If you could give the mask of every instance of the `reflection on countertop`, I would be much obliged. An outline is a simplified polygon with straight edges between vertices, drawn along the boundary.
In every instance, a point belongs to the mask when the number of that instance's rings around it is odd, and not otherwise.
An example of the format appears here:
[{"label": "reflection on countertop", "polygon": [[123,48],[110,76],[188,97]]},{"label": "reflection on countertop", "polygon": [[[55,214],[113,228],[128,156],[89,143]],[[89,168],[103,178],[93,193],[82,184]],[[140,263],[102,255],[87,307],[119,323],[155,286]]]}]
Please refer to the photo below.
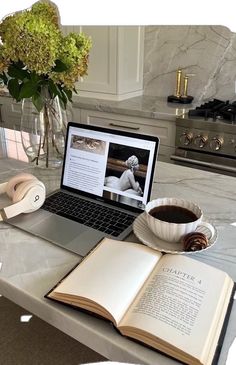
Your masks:
[{"label": "reflection on countertop", "polygon": [[[166,120],[171,121],[175,121],[176,117],[180,116],[187,112],[190,109],[195,107],[196,103],[188,104],[187,105],[175,103],[168,103],[167,98],[144,95],[130,98],[123,100],[118,101],[94,98],[86,97],[82,97],[78,95],[73,95],[73,102],[72,107],[77,108],[119,114],[140,117],[145,118]],[[6,89],[0,89],[0,97],[10,97]]]},{"label": "reflection on countertop", "polygon": [[175,121],[176,117],[182,115],[194,106],[191,104],[186,105],[174,103],[168,103],[167,98],[143,95],[119,101],[98,99],[76,96],[73,97],[73,106],[78,108],[120,114],[133,116],[146,118],[166,120],[171,121]]}]

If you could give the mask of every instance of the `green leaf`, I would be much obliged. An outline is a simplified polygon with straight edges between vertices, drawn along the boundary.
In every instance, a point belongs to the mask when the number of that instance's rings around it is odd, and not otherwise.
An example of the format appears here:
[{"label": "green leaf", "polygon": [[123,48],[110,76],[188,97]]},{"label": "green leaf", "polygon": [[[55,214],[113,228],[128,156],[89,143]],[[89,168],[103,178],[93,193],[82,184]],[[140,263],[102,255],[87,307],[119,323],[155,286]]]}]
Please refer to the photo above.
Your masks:
[{"label": "green leaf", "polygon": [[44,105],[43,100],[40,93],[36,92],[38,93],[35,93],[32,97],[32,101],[36,108],[39,112],[42,110],[43,106]]},{"label": "green leaf", "polygon": [[19,97],[22,99],[25,98],[29,98],[33,96],[37,91],[37,87],[38,87],[37,83],[36,83],[31,80],[28,81],[23,83],[22,84]]},{"label": "green leaf", "polygon": [[61,61],[60,60],[56,60],[55,64],[56,64],[54,68],[51,70],[54,72],[61,72],[66,71],[68,70],[68,66]]},{"label": "green leaf", "polygon": [[20,69],[14,66],[15,65],[10,65],[8,69],[8,75],[13,78],[16,78],[23,81],[25,78],[29,78],[30,77],[27,71],[22,69]]},{"label": "green leaf", "polygon": [[61,96],[58,95],[60,104],[63,109],[66,109],[67,101],[67,97],[65,93],[64,94],[63,90],[61,90]]},{"label": "green leaf", "polygon": [[14,62],[14,63],[17,68],[21,69],[25,67],[24,63],[20,60],[16,62]]},{"label": "green leaf", "polygon": [[64,88],[63,89],[63,90],[67,97],[70,102],[72,102],[72,91],[68,89]]},{"label": "green leaf", "polygon": [[8,86],[8,89],[11,96],[18,101],[20,100],[19,96],[20,90],[20,86],[17,79],[10,79],[7,86]]},{"label": "green leaf", "polygon": [[39,83],[41,80],[40,76],[36,74],[36,72],[34,71],[29,74],[29,78],[30,78],[32,83]]},{"label": "green leaf", "polygon": [[66,110],[67,101],[65,104],[63,100],[59,98],[59,102],[61,107],[62,107],[62,109]]},{"label": "green leaf", "polygon": [[68,100],[67,95],[62,87],[60,87],[61,92],[62,96],[62,99],[66,106]]},{"label": "green leaf", "polygon": [[49,90],[53,97],[58,96],[60,98],[62,98],[61,91],[57,84],[55,83],[50,79],[48,82],[49,88]]}]

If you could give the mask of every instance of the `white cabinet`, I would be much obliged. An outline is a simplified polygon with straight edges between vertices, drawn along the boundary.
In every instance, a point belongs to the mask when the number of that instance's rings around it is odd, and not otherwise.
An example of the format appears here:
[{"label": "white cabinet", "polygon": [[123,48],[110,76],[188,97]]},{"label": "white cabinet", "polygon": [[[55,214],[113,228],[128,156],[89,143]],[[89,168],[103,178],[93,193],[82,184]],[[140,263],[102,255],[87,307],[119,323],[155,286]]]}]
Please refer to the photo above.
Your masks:
[{"label": "white cabinet", "polygon": [[79,123],[82,123],[100,126],[109,128],[118,129],[135,133],[148,134],[154,136],[158,136],[160,139],[159,160],[163,161],[170,162],[170,156],[173,152],[175,143],[175,132],[176,130],[175,121],[170,121],[136,117],[125,115],[118,114],[114,113],[110,113],[102,112],[94,110],[77,109],[74,114],[74,120]]},{"label": "white cabinet", "polygon": [[85,26],[81,27],[77,26],[63,26],[64,33],[68,33],[72,31],[77,32],[83,31],[87,35],[91,36],[92,42],[92,46],[89,57],[88,75],[84,77],[83,82],[78,83],[79,95],[81,96],[99,98],[111,100],[121,100],[136,96],[141,95],[143,90],[143,62],[144,40],[144,27],[140,26]]}]

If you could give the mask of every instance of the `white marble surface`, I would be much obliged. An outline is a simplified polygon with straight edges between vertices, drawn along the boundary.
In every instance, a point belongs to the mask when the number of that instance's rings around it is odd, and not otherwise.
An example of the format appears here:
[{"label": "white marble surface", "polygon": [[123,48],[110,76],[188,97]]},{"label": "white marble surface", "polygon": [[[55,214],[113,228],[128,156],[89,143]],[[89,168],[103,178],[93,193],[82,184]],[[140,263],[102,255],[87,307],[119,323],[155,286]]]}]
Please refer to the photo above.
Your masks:
[{"label": "white marble surface", "polygon": [[73,106],[78,108],[85,109],[101,111],[110,113],[114,113],[133,116],[146,118],[166,120],[175,122],[177,116],[179,116],[187,112],[189,109],[194,107],[195,103],[184,105],[183,104],[169,103],[167,101],[167,97],[161,96],[162,97],[144,95],[131,98],[121,101],[116,101],[97,99],[81,97],[75,95],[73,98]]},{"label": "white marble surface", "polygon": [[[191,108],[195,107],[194,103],[185,105],[181,104],[167,103],[167,97],[160,97],[144,95],[131,98],[121,101],[115,101],[102,99],[98,99],[86,97],[82,97],[77,95],[73,95],[73,104],[70,105],[70,107],[83,109],[100,111],[110,113],[114,113],[124,115],[134,116],[144,118],[158,119],[171,121],[175,122],[177,116],[180,116],[185,113]],[[10,97],[7,91],[0,90],[0,97],[2,97],[2,103],[4,103],[5,97],[8,98]],[[18,123],[14,119],[14,125],[20,127],[20,119]],[[8,126],[13,128],[11,120],[8,120]],[[69,115],[69,119],[71,119],[70,114]]]},{"label": "white marble surface", "polygon": [[[16,229],[5,223],[0,223],[0,261],[2,265],[0,272],[0,293],[64,332],[113,361],[124,361],[142,364],[171,365],[178,364],[178,362],[125,338],[118,334],[110,324],[105,321],[57,303],[52,302],[44,298],[47,291],[80,260],[79,256],[57,247],[46,241]],[[156,171],[152,198],[167,196],[177,196],[195,201],[202,207],[205,214],[205,219],[213,223],[217,228],[219,235],[217,243],[210,249],[198,254],[194,254],[195,258],[227,271],[236,282],[236,226],[232,224],[236,223],[236,178],[201,171],[159,162]],[[56,188],[59,184],[60,171],[55,170],[49,172],[37,169],[29,169],[26,163],[2,158],[0,162],[0,182],[6,181],[10,177],[22,170],[33,173],[46,184],[48,192]],[[236,307],[234,303],[219,365],[224,365],[228,348],[236,334]],[[0,198],[1,207],[6,205],[8,200],[3,194]],[[136,238],[130,236],[131,241]]]},{"label": "white marble surface", "polygon": [[[99,99],[85,98],[74,95],[74,105],[83,108],[93,109],[103,111],[150,118],[159,119],[175,120],[175,116],[182,114],[182,109],[187,109],[195,106],[195,103],[200,104],[204,101],[211,98],[218,98],[224,100],[236,100],[235,86],[236,74],[236,34],[232,32],[226,27],[218,25],[177,25],[152,25],[145,27],[144,54],[143,85],[143,96],[132,98],[118,102]],[[171,104],[166,102],[168,95],[172,95],[175,91],[176,81],[176,72],[178,68],[182,69],[184,74],[190,74],[189,81],[188,94],[194,96],[194,102],[184,106],[180,104]],[[6,91],[2,89],[0,95],[7,95]]]},{"label": "white marble surface", "polygon": [[195,101],[199,102],[213,97],[225,100],[236,100],[235,90],[236,70],[235,66],[236,56],[236,34],[225,26],[208,24],[210,25],[145,25],[144,52],[143,83],[143,95],[148,96],[161,97],[165,98],[174,93],[176,81],[176,70],[181,67],[185,75],[190,73],[188,94],[193,96]]},{"label": "white marble surface", "polygon": [[218,25],[205,25],[193,26],[189,25],[179,26],[174,25],[170,26],[153,26],[145,26],[144,67],[144,95],[166,96],[171,94],[175,91],[176,75],[176,69],[181,68],[184,74],[190,74],[189,83],[188,94],[193,96],[195,101],[198,101],[214,97],[224,100],[236,100],[235,90],[236,68],[235,69],[236,51],[236,34],[232,32],[226,27]]}]

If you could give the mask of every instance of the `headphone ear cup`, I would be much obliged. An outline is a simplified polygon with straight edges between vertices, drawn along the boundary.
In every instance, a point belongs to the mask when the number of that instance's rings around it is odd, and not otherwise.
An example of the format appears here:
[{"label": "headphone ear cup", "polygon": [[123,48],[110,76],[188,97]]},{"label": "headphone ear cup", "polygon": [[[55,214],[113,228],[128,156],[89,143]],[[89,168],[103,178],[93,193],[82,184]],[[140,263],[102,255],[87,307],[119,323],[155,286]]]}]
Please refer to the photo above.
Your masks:
[{"label": "headphone ear cup", "polygon": [[34,211],[41,207],[44,202],[46,193],[46,190],[44,184],[40,181],[36,179],[29,181],[25,181],[20,184],[17,186],[12,199],[14,204],[22,201],[22,204],[23,208],[22,212],[27,213],[33,212]]},{"label": "headphone ear cup", "polygon": [[26,173],[20,173],[10,179],[7,184],[6,188],[6,192],[9,197],[9,198],[13,199],[13,196],[18,185],[26,181],[30,181],[34,180],[34,181],[38,179],[34,176],[30,174]]}]

